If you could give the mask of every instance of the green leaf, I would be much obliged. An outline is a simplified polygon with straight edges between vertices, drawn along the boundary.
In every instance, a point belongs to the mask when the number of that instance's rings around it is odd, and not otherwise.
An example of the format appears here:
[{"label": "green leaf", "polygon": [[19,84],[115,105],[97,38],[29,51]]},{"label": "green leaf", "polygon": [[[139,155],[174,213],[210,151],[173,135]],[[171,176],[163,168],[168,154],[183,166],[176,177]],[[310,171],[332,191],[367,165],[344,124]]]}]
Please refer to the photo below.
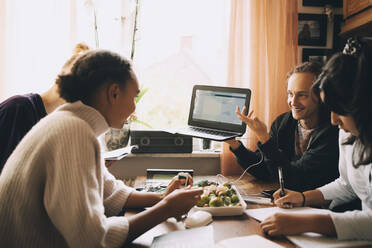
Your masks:
[{"label": "green leaf", "polygon": [[143,88],[145,89],[141,89],[139,94],[137,96],[135,100],[137,105],[138,101],[139,102],[144,95],[149,89],[150,88]]}]

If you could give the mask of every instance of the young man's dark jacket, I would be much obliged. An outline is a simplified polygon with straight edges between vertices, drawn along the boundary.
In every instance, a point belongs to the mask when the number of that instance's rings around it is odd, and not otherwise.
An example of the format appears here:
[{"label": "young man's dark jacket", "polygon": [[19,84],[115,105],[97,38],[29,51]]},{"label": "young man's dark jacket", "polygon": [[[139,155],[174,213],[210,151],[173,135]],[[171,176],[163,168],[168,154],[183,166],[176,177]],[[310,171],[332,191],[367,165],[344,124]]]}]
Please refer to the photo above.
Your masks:
[{"label": "young man's dark jacket", "polygon": [[[300,158],[297,158],[295,152],[295,131],[299,122],[293,118],[290,111],[281,115],[273,122],[270,132],[270,138],[266,143],[262,144],[258,141],[258,146],[264,154],[264,161],[248,170],[248,172],[257,178],[263,180],[278,181],[278,174],[277,166],[283,167],[284,183],[286,188],[298,191],[304,191],[317,188],[334,180],[339,177],[338,164],[339,153],[338,146],[338,128],[330,124],[329,120],[320,123],[314,132],[308,148]],[[260,161],[261,157],[259,150],[255,152],[247,149],[242,145],[238,149],[232,151],[235,155],[239,164],[245,168]]]}]

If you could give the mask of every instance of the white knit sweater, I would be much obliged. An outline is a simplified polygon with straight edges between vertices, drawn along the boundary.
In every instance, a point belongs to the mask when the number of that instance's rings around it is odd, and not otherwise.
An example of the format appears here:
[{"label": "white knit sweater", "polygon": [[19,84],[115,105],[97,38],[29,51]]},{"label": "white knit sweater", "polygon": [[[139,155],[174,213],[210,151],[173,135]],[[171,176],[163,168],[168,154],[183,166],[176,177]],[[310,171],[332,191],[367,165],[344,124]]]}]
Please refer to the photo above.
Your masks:
[{"label": "white knit sweater", "polygon": [[66,104],[40,121],[22,140],[8,160],[0,177],[0,247],[120,247],[125,242],[129,228],[128,220],[124,217],[111,217],[119,213],[133,189],[125,186],[121,181],[116,180],[106,169],[100,156],[100,148],[96,138],[108,128],[107,124],[103,116],[95,109],[83,104],[79,101],[71,104]]},{"label": "white knit sweater", "polygon": [[353,239],[359,239],[372,240],[372,182],[370,178],[372,171],[372,164],[364,165],[359,166],[357,169],[352,166],[352,157],[360,154],[357,150],[353,154],[353,149],[358,149],[357,145],[342,145],[349,135],[340,128],[339,139],[339,145],[340,151],[339,166],[340,176],[337,180],[319,188],[326,200],[332,200],[331,207],[334,206],[351,201],[354,199],[359,198],[362,203],[362,210],[349,211],[342,213],[331,213],[331,217],[336,229],[338,239],[342,240]]}]

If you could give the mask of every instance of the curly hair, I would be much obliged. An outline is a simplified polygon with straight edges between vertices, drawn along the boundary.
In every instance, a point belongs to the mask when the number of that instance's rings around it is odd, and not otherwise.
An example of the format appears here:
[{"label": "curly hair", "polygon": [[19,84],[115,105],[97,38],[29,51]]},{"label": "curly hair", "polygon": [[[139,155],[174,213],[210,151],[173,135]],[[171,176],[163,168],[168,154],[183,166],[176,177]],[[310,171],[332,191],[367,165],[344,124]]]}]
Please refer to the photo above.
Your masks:
[{"label": "curly hair", "polygon": [[68,102],[74,102],[80,100],[85,104],[89,104],[88,102],[93,93],[101,86],[109,82],[119,83],[121,86],[125,86],[128,80],[132,79],[132,69],[129,61],[116,53],[105,50],[91,50],[84,53],[77,57],[68,73],[63,73],[58,76],[56,82],[59,87],[59,95]]},{"label": "curly hair", "polygon": [[372,93],[372,41],[361,39],[356,39],[360,48],[358,52],[349,53],[347,49],[344,52],[335,54],[326,64],[323,71],[319,77],[317,84],[319,88],[324,94],[324,103],[329,107],[330,111],[343,116],[351,115],[354,120],[359,133],[359,137],[351,136],[342,144],[354,144],[355,141],[360,148],[359,161],[353,162],[354,167],[361,165],[366,165],[372,162],[372,109],[370,106],[370,100]]}]

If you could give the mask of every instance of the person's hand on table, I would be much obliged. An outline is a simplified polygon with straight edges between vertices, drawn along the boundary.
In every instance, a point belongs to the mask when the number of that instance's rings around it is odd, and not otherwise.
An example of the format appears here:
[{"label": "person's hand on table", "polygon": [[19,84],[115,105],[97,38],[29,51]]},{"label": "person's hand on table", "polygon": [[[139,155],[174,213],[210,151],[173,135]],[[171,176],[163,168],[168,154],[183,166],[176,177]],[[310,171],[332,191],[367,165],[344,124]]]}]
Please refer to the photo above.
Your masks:
[{"label": "person's hand on table", "polygon": [[163,198],[164,203],[165,203],[170,217],[173,217],[178,218],[184,214],[186,214],[200,199],[201,194],[203,193],[203,189],[201,188],[191,188],[189,185],[187,188],[181,189],[174,190],[174,191]]},{"label": "person's hand on table", "polygon": [[302,232],[299,227],[300,220],[301,216],[297,216],[292,214],[279,213],[275,213],[275,214],[265,219],[260,225],[261,228],[265,234],[271,236],[288,235],[297,234]]},{"label": "person's hand on table", "polygon": [[282,208],[288,208],[288,206],[295,207],[299,207],[303,206],[303,202],[304,200],[302,194],[302,193],[286,189],[283,191],[285,191],[285,195],[282,197],[280,197],[280,195],[281,189],[278,189],[273,195],[274,203],[278,206]]}]

